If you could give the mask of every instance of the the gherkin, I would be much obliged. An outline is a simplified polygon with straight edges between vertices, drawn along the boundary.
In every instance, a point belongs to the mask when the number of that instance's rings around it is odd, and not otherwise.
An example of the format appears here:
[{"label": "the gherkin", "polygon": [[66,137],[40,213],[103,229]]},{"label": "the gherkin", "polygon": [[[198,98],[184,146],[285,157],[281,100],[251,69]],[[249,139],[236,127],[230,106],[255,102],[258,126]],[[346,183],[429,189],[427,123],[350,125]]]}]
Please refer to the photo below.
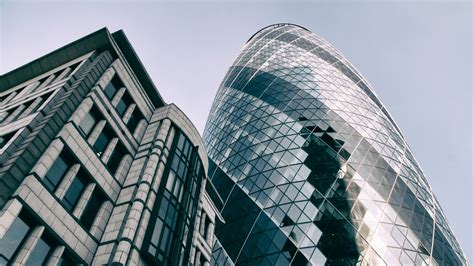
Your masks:
[{"label": "the gherkin", "polygon": [[463,265],[468,263],[426,179],[399,129],[366,80],[334,47],[305,28],[290,24],[275,24],[260,30],[245,45],[227,73],[217,93],[205,128],[204,137],[210,160],[209,174],[224,203],[221,209],[226,223],[216,225],[217,240],[213,256],[215,264],[278,265],[352,265],[356,264],[369,265]]}]

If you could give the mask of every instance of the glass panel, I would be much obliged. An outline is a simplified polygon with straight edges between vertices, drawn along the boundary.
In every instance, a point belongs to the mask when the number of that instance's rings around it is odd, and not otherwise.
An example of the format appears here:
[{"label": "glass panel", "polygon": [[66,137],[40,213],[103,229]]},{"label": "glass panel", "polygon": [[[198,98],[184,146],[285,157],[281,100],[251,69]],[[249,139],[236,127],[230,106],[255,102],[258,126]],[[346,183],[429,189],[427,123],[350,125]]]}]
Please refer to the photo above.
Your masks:
[{"label": "glass panel", "polygon": [[92,194],[82,215],[81,214],[80,223],[88,230],[90,229],[99,210],[103,202],[105,201],[104,197],[101,192],[96,189],[95,189]]},{"label": "glass panel", "polygon": [[48,255],[51,250],[51,244],[47,243],[44,236],[42,236],[34,247],[30,254],[30,255],[27,260],[26,265],[42,265],[45,261],[48,256]]},{"label": "glass panel", "polygon": [[118,142],[108,162],[107,163],[107,167],[113,176],[114,175],[115,175],[118,168],[123,157],[127,154],[126,152],[126,148],[119,142]]},{"label": "glass panel", "polygon": [[0,264],[2,261],[7,261],[11,259],[13,255],[18,248],[20,244],[27,234],[30,228],[20,217],[17,217],[5,235],[0,241]]},{"label": "glass panel", "polygon": [[4,147],[10,140],[14,135],[17,132],[15,131],[8,133],[4,135],[0,136],[0,149]]},{"label": "glass panel", "polygon": [[110,83],[108,84],[104,90],[104,92],[108,99],[111,100],[117,91],[119,89],[123,87],[124,87],[122,82],[118,76],[116,74],[112,79]]},{"label": "glass panel", "polygon": [[72,211],[80,198],[84,189],[88,183],[86,177],[85,179],[84,174],[81,170],[76,177],[74,179],[64,197],[62,202],[64,206],[67,211]]},{"label": "glass panel", "polygon": [[67,153],[67,151],[63,150],[59,156],[53,164],[47,173],[44,179],[46,188],[51,191],[54,191],[57,186],[64,175],[67,171],[68,169],[73,163],[70,157]]},{"label": "glass panel", "polygon": [[97,111],[94,106],[85,116],[82,120],[79,125],[79,127],[83,133],[87,136],[89,136],[90,133],[99,119],[98,111]]},{"label": "glass panel", "polygon": [[102,131],[95,142],[93,147],[96,152],[96,154],[100,157],[106,148],[108,144],[113,137],[113,135],[108,127],[106,125]]},{"label": "glass panel", "polygon": [[122,117],[125,113],[128,107],[132,102],[132,101],[129,95],[125,92],[124,94],[117,104],[116,109],[119,115]]},{"label": "glass panel", "polygon": [[144,118],[141,112],[139,110],[137,105],[132,113],[127,124],[127,127],[132,134],[133,134],[140,120],[144,119]]}]

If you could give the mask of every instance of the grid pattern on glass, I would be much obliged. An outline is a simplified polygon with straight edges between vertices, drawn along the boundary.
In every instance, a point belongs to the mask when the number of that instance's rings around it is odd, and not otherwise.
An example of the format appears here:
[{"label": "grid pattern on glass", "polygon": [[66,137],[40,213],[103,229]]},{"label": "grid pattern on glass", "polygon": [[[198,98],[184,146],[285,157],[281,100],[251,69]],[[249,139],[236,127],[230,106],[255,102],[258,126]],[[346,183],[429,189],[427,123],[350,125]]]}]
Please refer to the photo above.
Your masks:
[{"label": "grid pattern on glass", "polygon": [[[225,203],[222,211],[226,224],[217,224],[216,232],[222,247],[235,263],[266,264],[335,264],[339,263],[398,264],[465,264],[466,260],[446,221],[444,214],[434,197],[425,177],[396,125],[367,82],[343,56],[327,42],[306,30],[293,25],[270,26],[255,35],[244,47],[225,77],[212,106],[204,134],[204,138],[211,162],[209,175]],[[233,230],[240,230],[241,234],[225,234]]]},{"label": "grid pattern on glass", "polygon": [[166,265],[182,265],[187,260],[190,250],[190,245],[199,197],[201,186],[204,176],[203,167],[198,155],[197,150],[182,132],[178,131],[173,141],[167,165],[164,172],[165,177],[160,185],[160,189],[163,193],[163,197],[156,201],[153,211],[151,222],[149,224],[144,247],[151,262]]}]

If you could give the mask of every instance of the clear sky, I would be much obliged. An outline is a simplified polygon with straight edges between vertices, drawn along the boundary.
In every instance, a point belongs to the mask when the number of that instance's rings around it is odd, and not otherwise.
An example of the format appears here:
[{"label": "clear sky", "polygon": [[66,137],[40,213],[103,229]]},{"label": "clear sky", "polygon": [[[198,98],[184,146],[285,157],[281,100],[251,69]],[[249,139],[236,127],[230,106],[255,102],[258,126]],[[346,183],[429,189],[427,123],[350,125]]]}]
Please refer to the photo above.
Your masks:
[{"label": "clear sky", "polygon": [[149,1],[121,2],[18,1],[0,0],[0,73],[5,73],[61,46],[105,26],[111,31],[123,28],[166,102],[175,102],[191,119],[202,133],[214,95],[227,70],[243,45],[251,35],[263,27],[278,22],[289,22],[301,25],[326,39],[342,52],[369,81],[400,127],[425,173],[448,218],[449,222],[468,258],[472,261],[473,219],[472,142],[473,136],[472,49],[473,23],[472,18],[473,4],[468,1],[445,2],[407,1],[376,3],[372,1],[312,2],[266,1],[252,2],[207,1],[174,3]]}]

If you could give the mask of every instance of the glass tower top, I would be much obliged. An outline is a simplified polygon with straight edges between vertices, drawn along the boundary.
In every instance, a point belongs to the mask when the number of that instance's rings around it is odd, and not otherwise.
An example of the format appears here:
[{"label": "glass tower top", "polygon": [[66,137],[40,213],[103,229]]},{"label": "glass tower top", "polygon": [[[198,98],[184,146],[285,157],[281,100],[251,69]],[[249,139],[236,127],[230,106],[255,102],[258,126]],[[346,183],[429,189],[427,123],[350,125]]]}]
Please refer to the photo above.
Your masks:
[{"label": "glass tower top", "polygon": [[219,241],[219,254],[214,254],[215,261],[228,261],[218,257],[224,254],[237,264],[245,263],[267,265],[303,265],[340,264],[393,265],[402,264],[461,265],[467,262],[425,177],[397,126],[366,80],[339,52],[326,41],[300,26],[289,24],[275,24],[260,30],[247,42],[227,73],[219,89],[210,112],[204,134],[205,143],[210,159],[209,175],[224,202],[221,210],[226,223],[216,225],[216,234]]}]

